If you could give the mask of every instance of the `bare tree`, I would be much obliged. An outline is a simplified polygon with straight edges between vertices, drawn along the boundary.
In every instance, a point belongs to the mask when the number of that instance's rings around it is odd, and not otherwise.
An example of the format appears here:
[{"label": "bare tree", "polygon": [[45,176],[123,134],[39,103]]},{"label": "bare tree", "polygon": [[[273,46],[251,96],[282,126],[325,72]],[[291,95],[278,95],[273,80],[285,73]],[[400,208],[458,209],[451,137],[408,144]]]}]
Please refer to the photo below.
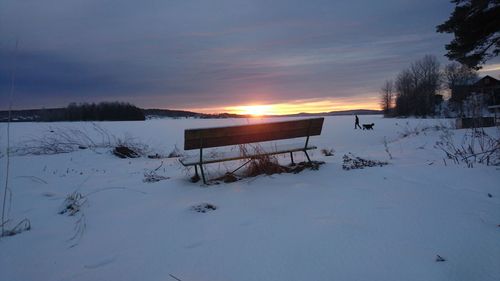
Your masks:
[{"label": "bare tree", "polygon": [[406,116],[412,114],[411,109],[411,105],[413,97],[414,90],[413,81],[413,75],[407,68],[399,73],[396,79],[395,84],[396,95],[395,114],[399,116]]},{"label": "bare tree", "polygon": [[436,95],[440,88],[441,74],[440,69],[440,65],[436,57],[431,55],[426,55],[421,59],[412,64],[411,69],[414,74],[416,88],[415,111],[416,109],[415,115],[421,116],[425,116],[434,114],[436,102]]},{"label": "bare tree", "polygon": [[445,66],[444,71],[444,80],[445,84],[448,89],[453,90],[454,87],[458,86],[469,85],[473,83],[478,79],[478,75],[475,70],[470,68],[465,65],[460,64],[456,62],[453,62]]},{"label": "bare tree", "polygon": [[442,98],[439,94],[441,78],[440,65],[435,56],[427,55],[421,59],[414,62],[409,68],[402,71],[398,76],[395,83],[395,88],[397,93],[396,100],[396,115],[408,115],[425,116],[434,114],[435,107]]},{"label": "bare tree", "polygon": [[478,79],[478,75],[476,71],[464,65],[454,62],[445,66],[443,73],[444,83],[446,88],[450,89],[452,96],[452,100],[456,101],[460,101],[460,90],[465,86],[471,85]]},{"label": "bare tree", "polygon": [[473,69],[465,65],[460,64],[456,62],[453,62],[447,65],[446,65],[443,71],[443,81],[444,87],[450,91],[451,96],[449,105],[452,110],[462,116],[464,112],[463,103],[467,96],[469,91],[468,86],[474,83],[478,78],[477,72]]},{"label": "bare tree", "polygon": [[393,106],[394,94],[394,84],[392,80],[386,80],[383,85],[381,89],[380,104],[384,114],[384,116],[386,116],[390,115],[391,110]]}]

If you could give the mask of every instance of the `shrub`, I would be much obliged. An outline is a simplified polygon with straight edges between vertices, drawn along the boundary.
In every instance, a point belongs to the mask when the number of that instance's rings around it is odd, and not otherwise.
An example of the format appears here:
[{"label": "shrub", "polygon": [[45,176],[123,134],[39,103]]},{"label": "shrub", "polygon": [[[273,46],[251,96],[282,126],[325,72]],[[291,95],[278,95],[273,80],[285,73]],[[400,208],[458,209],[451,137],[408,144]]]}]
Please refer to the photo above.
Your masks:
[{"label": "shrub", "polygon": [[209,203],[200,203],[202,204],[198,204],[191,207],[191,210],[196,211],[194,212],[205,213],[211,211],[213,211],[217,209],[218,208],[214,205]]},{"label": "shrub", "polygon": [[335,153],[334,149],[330,148],[332,149],[328,149],[324,148],[322,150],[321,148],[321,153],[325,156],[334,156],[334,151]]},{"label": "shrub", "polygon": [[139,154],[135,151],[132,149],[128,147],[123,145],[118,145],[120,146],[116,146],[113,150],[113,154],[118,157],[121,158],[138,158],[139,156]]},{"label": "shrub", "polygon": [[344,170],[361,169],[365,168],[366,167],[383,166],[388,164],[388,162],[373,160],[364,159],[360,157],[355,156],[351,153],[343,155],[343,163],[342,167]]}]

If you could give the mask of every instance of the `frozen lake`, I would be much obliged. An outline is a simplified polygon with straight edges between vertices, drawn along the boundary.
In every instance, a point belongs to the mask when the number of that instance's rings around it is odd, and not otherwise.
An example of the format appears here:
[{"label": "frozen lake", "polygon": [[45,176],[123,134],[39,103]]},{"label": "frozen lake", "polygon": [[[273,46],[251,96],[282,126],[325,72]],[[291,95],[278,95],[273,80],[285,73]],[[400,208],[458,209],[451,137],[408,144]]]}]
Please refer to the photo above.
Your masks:
[{"label": "frozen lake", "polygon": [[[298,174],[283,174],[243,179],[233,183],[206,186],[188,181],[193,172],[181,166],[176,158],[154,159],[146,158],[118,159],[106,148],[49,155],[16,155],[11,158],[10,186],[12,192],[11,225],[27,217],[31,222],[31,231],[0,239],[0,271],[3,280],[175,280],[172,275],[184,281],[223,280],[500,280],[500,167],[477,164],[472,168],[451,163],[435,145],[444,132],[433,126],[450,126],[450,120],[424,119],[385,119],[380,116],[360,116],[361,123],[376,123],[373,131],[354,130],[354,116],[326,117],[321,136],[311,138],[311,144],[320,148],[312,154],[312,159],[326,162],[316,171],[306,170]],[[253,119],[159,119],[140,122],[95,122],[108,136],[148,146],[149,153],[168,154],[176,147],[183,152],[183,129],[235,125],[284,120],[284,118]],[[61,132],[84,132],[88,138],[99,143],[103,138],[93,123],[77,122],[55,123],[15,123],[11,125],[11,145],[15,148],[29,140],[46,139]],[[370,159],[390,162],[385,166],[346,171],[342,169],[342,156],[348,153]],[[66,197],[73,192],[81,193],[87,201],[74,216],[58,214]],[[5,124],[1,123],[0,141],[2,150],[1,173],[2,184],[5,177]],[[219,175],[238,163],[210,164],[211,176]],[[144,182],[144,175],[162,165],[156,172],[167,179],[152,183]],[[191,208],[202,203],[211,204],[217,208],[200,214]],[[454,139],[459,142],[466,130],[451,130]],[[322,148],[335,150],[333,158],[321,154]],[[487,128],[487,133],[498,137],[498,128]],[[444,257],[446,262],[436,262],[436,254]],[[284,155],[279,161],[285,164],[290,160]]]}]

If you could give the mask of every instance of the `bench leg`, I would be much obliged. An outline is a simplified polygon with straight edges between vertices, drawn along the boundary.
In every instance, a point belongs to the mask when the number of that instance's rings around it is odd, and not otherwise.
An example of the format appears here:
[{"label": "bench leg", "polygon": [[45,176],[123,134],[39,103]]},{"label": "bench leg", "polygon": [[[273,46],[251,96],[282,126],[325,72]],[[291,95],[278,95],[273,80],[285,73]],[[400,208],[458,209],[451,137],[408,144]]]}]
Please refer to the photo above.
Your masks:
[{"label": "bench leg", "polygon": [[198,168],[197,165],[194,165],[195,171],[195,175],[191,177],[191,182],[193,182],[194,183],[199,181],[200,179],[198,172]]},{"label": "bench leg", "polygon": [[293,152],[290,152],[291,164],[294,165],[295,165],[293,156]]},{"label": "bench leg", "polygon": [[202,164],[198,165],[200,166],[201,173],[202,175],[203,183],[206,184],[207,184],[204,171]]},{"label": "bench leg", "polygon": [[309,163],[311,163],[310,157],[309,156],[306,149],[305,151],[304,149],[304,152],[307,158]]}]

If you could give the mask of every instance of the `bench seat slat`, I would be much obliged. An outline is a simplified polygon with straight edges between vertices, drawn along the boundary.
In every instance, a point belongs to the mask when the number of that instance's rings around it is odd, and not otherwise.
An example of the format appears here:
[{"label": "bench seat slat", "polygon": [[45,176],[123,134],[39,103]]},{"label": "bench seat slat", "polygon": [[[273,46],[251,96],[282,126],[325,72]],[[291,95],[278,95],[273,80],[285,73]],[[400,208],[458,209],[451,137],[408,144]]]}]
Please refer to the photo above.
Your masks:
[{"label": "bench seat slat", "polygon": [[314,118],[312,119],[305,119],[246,125],[242,125],[225,127],[213,128],[191,129],[185,130],[185,137],[184,150],[225,146],[268,141],[320,135],[321,133],[324,118]]},{"label": "bench seat slat", "polygon": [[[242,144],[259,142],[266,141],[272,141],[284,139],[297,138],[304,137],[304,133],[303,129],[281,131],[277,131],[264,133],[254,134],[250,134],[235,136],[225,136],[215,137],[203,139],[203,147],[207,148],[225,146],[237,144]],[[185,140],[186,147],[196,147],[200,145],[200,140],[199,139],[195,140]]]},{"label": "bench seat slat", "polygon": [[[307,150],[312,150],[318,148],[315,146],[309,146],[306,148],[304,148],[304,144],[282,144],[266,148],[259,147],[258,152],[249,145],[249,150],[247,155],[243,155],[238,151],[221,152],[205,155],[203,157],[203,164],[207,164],[220,162],[252,158],[258,156],[281,154],[292,152],[302,151]],[[200,164],[200,159],[198,155],[193,155],[191,156],[187,156],[180,159],[181,164],[185,166],[191,166]]]}]

